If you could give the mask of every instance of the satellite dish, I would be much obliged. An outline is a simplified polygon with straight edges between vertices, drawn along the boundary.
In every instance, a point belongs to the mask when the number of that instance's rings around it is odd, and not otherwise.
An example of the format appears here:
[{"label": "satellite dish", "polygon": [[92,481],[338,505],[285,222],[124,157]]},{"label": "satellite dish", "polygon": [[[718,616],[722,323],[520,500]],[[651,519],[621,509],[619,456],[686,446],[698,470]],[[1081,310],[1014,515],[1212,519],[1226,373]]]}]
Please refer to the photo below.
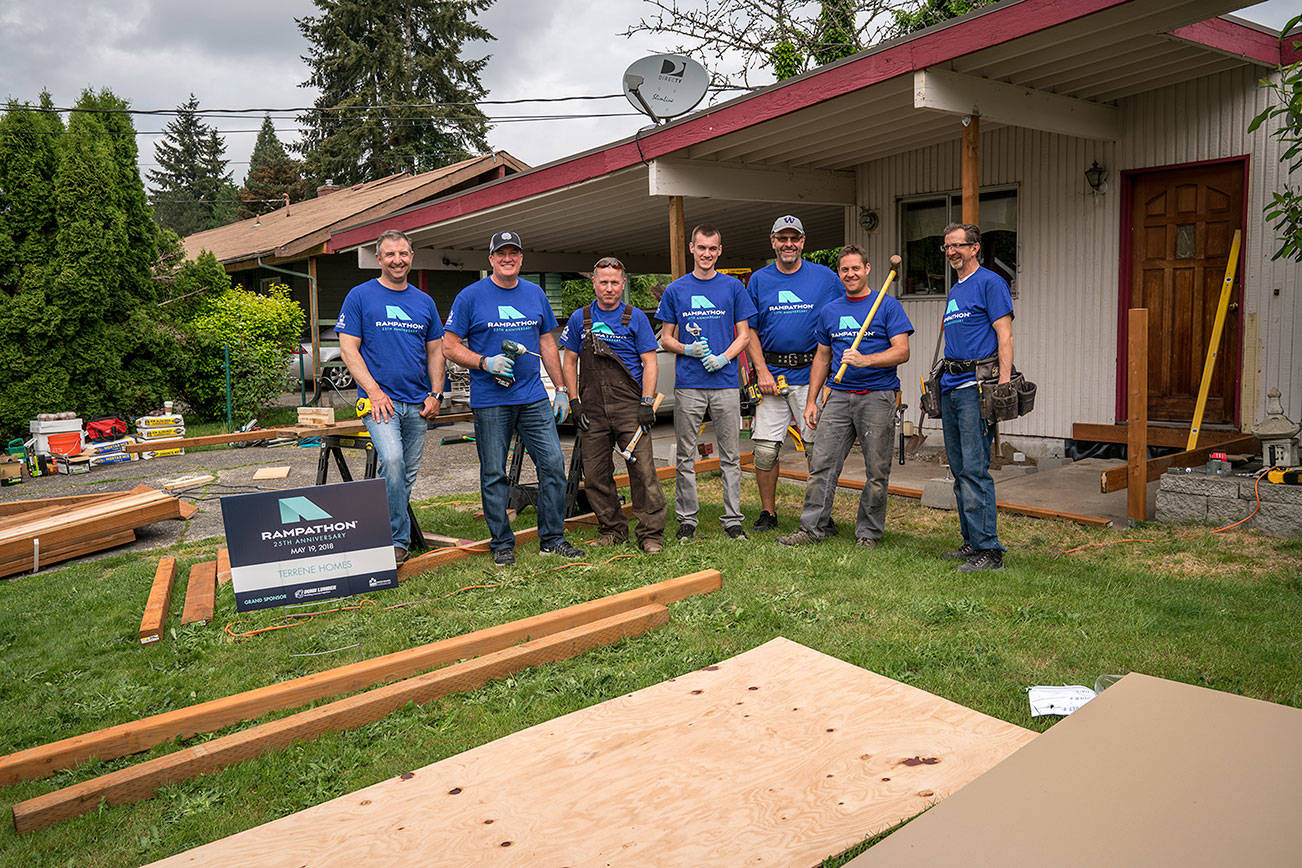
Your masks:
[{"label": "satellite dish", "polygon": [[633,106],[658,122],[680,116],[693,110],[703,100],[709,81],[709,74],[701,64],[685,56],[669,54],[656,54],[638,60],[629,66],[623,76],[623,86],[626,97]]}]

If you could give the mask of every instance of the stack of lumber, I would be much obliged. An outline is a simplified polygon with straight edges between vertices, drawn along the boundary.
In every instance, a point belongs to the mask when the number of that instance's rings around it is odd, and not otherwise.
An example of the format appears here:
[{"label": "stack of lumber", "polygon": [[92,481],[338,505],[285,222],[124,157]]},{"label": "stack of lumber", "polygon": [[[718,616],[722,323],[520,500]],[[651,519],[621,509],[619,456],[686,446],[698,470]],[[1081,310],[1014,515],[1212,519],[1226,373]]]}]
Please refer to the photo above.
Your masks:
[{"label": "stack of lumber", "polygon": [[335,413],[333,407],[319,407],[301,406],[297,408],[297,425],[332,426],[335,422]]},{"label": "stack of lumber", "polygon": [[0,516],[0,577],[33,570],[38,564],[46,565],[129,543],[135,540],[134,530],[161,520],[190,518],[196,508],[164,492],[145,486],[138,486],[128,492],[42,499],[6,504],[5,514]]}]

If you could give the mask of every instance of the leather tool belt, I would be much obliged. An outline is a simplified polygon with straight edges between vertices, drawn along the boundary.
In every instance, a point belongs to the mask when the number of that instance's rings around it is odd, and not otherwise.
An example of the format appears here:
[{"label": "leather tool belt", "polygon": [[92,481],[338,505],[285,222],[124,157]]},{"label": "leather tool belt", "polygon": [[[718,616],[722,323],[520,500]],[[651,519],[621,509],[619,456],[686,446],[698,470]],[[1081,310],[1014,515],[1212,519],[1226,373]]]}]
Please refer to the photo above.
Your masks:
[{"label": "leather tool belt", "polygon": [[812,364],[815,354],[811,352],[807,353],[783,353],[764,351],[763,356],[766,364],[786,368],[803,368],[808,367]]},{"label": "leather tool belt", "polygon": [[940,361],[941,368],[944,372],[954,375],[969,373],[975,373],[976,379],[981,380],[989,379],[998,377],[998,355],[980,359],[961,360],[945,358]]}]

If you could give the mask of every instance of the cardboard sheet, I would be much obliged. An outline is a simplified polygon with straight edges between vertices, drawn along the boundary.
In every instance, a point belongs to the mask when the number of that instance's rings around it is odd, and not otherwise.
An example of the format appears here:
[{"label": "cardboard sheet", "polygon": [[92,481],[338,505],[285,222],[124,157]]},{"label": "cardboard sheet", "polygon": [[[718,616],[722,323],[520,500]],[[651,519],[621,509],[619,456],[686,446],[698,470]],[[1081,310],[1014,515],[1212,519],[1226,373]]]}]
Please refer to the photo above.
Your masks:
[{"label": "cardboard sheet", "polygon": [[1233,866],[1302,864],[1302,710],[1148,676],[1132,673],[949,799],[850,862],[850,866],[998,866],[1021,865],[1088,866]]}]

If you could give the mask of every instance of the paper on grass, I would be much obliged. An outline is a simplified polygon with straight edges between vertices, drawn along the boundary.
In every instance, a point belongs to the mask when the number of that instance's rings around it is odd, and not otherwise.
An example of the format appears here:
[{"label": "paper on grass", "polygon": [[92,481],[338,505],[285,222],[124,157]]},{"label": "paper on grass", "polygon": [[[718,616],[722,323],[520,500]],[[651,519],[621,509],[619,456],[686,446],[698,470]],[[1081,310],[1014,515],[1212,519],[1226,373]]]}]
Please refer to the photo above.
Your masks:
[{"label": "paper on grass", "polygon": [[1095,691],[1080,685],[1064,685],[1062,686],[1032,686],[1027,688],[1032,717],[1048,715],[1069,715],[1098,695]]}]

